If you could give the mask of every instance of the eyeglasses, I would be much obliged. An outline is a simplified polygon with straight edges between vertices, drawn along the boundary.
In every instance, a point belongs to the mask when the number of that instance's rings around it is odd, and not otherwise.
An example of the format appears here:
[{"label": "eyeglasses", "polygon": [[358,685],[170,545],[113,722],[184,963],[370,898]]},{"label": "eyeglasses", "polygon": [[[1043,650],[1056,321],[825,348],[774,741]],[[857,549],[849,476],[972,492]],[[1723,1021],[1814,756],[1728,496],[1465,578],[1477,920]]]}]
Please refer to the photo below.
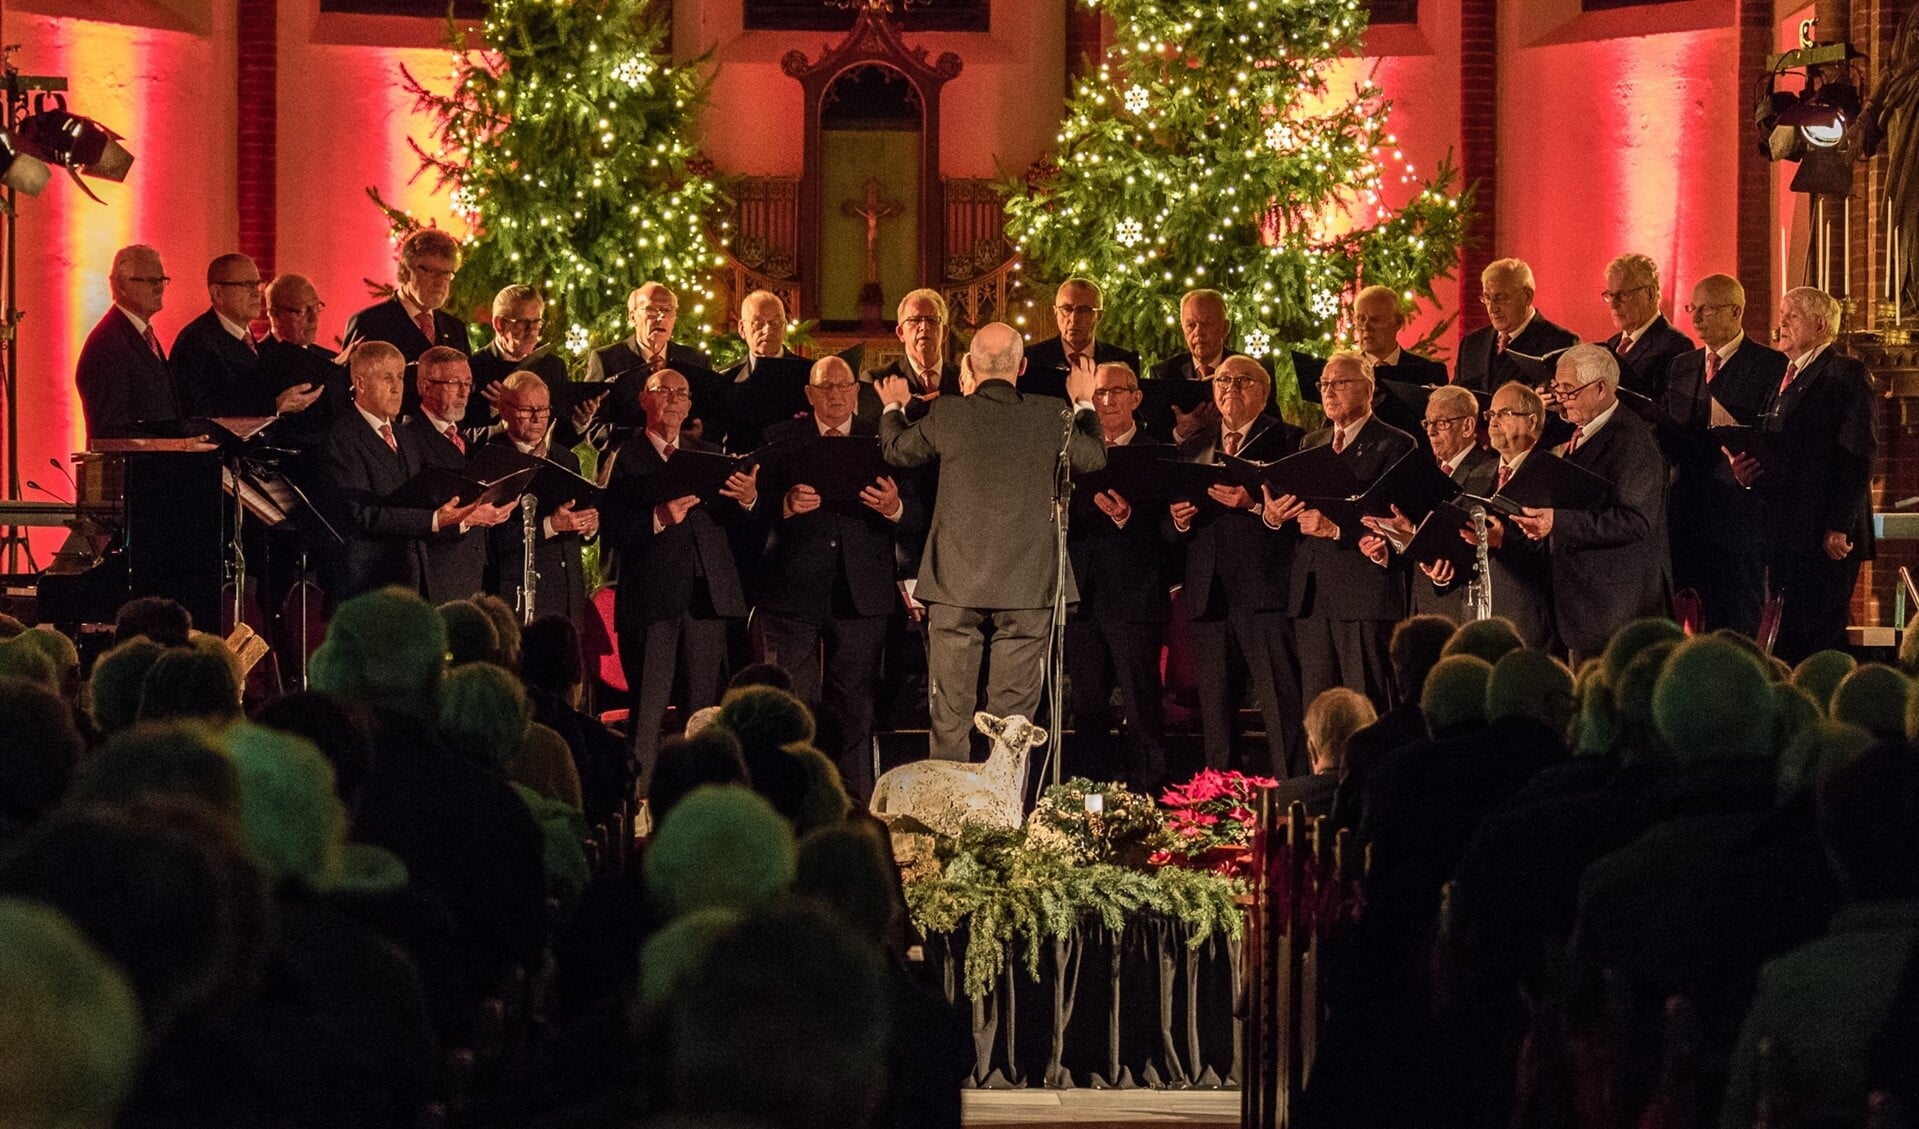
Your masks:
[{"label": "eyeglasses", "polygon": [[843,380],[815,383],[809,386],[823,392],[840,393],[850,391],[856,387],[857,382],[853,380]]},{"label": "eyeglasses", "polygon": [[662,315],[669,316],[677,313],[677,305],[655,304],[648,303],[637,307],[639,312],[650,315]]},{"label": "eyeglasses", "polygon": [[544,326],[544,318],[517,318],[503,317],[498,320],[504,326],[513,326],[525,329],[537,330]]},{"label": "eyeglasses", "polygon": [[1331,380],[1320,380],[1316,386],[1323,392],[1342,388],[1347,386],[1364,382],[1356,378],[1340,378]]},{"label": "eyeglasses", "polygon": [[656,387],[646,389],[646,394],[658,397],[669,402],[685,401],[691,399],[690,391],[678,389],[665,389]]},{"label": "eyeglasses", "polygon": [[1531,411],[1512,409],[1492,409],[1483,413],[1484,418],[1489,421],[1507,421],[1515,419],[1531,418],[1539,414]]},{"label": "eyeglasses", "polygon": [[1601,382],[1596,380],[1575,386],[1550,385],[1547,390],[1562,404],[1578,397],[1585,389]]},{"label": "eyeglasses", "polygon": [[327,307],[323,301],[317,301],[307,306],[272,306],[272,312],[279,315],[288,316],[316,316]]},{"label": "eyeglasses", "polygon": [[743,323],[749,329],[760,329],[783,328],[785,323],[781,318],[755,318]]},{"label": "eyeglasses", "polygon": [[903,319],[900,325],[921,328],[935,327],[943,324],[943,319],[935,315],[917,315]]},{"label": "eyeglasses", "polygon": [[1517,299],[1521,296],[1514,292],[1496,291],[1492,292],[1482,292],[1479,299],[1482,305],[1489,305],[1502,304],[1509,301]]},{"label": "eyeglasses", "polygon": [[514,418],[531,421],[549,417],[553,414],[550,408],[517,408],[510,410],[507,414]]},{"label": "eyeglasses", "polygon": [[409,269],[414,274],[430,278],[452,280],[457,274],[457,269],[448,269],[433,267],[422,264],[412,264]]},{"label": "eyeglasses", "polygon": [[1717,311],[1737,309],[1737,305],[1732,303],[1716,304],[1699,304],[1687,303],[1683,308],[1687,314],[1696,314],[1710,316]]},{"label": "eyeglasses", "polygon": [[250,280],[227,280],[215,281],[211,285],[222,287],[235,287],[257,289],[263,286],[263,280],[257,279]]},{"label": "eyeglasses", "polygon": [[170,276],[129,276],[124,281],[141,284],[164,286],[171,281]]},{"label": "eyeglasses", "polygon": [[471,381],[427,380],[421,383],[432,386],[462,389],[470,391],[474,385]]},{"label": "eyeglasses", "polygon": [[1462,421],[1470,421],[1475,417],[1471,415],[1462,415],[1421,421],[1421,428],[1429,433],[1436,431]]},{"label": "eyeglasses", "polygon": [[1096,315],[1100,313],[1102,308],[1098,306],[1084,305],[1056,305],[1054,309],[1056,313],[1062,316],[1078,316],[1083,317]]},{"label": "eyeglasses", "polygon": [[1603,290],[1600,295],[1607,304],[1612,304],[1622,301],[1627,297],[1640,292],[1655,289],[1649,285],[1643,285],[1620,290]]},{"label": "eyeglasses", "polygon": [[1398,319],[1388,316],[1354,315],[1351,320],[1354,326],[1360,328],[1371,328],[1377,326],[1393,326]]},{"label": "eyeglasses", "polygon": [[1216,386],[1234,389],[1257,385],[1263,385],[1264,382],[1254,377],[1238,375],[1213,376],[1212,381]]},{"label": "eyeglasses", "polygon": [[[1092,395],[1095,400],[1104,399],[1117,399],[1139,392],[1137,385],[1128,387],[1096,389]],[[1236,377],[1230,379],[1235,382],[1234,386],[1246,383],[1258,383],[1250,378]],[[1218,377],[1215,382],[1222,382]]]}]

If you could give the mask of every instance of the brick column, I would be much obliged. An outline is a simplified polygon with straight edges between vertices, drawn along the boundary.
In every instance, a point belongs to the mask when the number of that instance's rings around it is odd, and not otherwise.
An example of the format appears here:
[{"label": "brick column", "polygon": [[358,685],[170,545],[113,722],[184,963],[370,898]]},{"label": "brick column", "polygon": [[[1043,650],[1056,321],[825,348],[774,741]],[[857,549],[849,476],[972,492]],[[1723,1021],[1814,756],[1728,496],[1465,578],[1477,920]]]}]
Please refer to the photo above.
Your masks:
[{"label": "brick column", "polygon": [[[1746,123],[1748,106],[1740,105],[1741,143],[1736,147],[1738,155],[1736,189],[1736,275],[1746,286],[1747,301],[1744,328],[1757,341],[1768,341],[1771,327],[1776,324],[1775,300],[1779,290],[1772,277],[1775,226],[1772,218],[1773,164],[1760,154]],[[1755,88],[1774,42],[1774,0],[1739,0],[1737,33],[1738,87],[1742,101]]]},{"label": "brick column", "polygon": [[1461,100],[1460,168],[1464,184],[1474,190],[1474,211],[1461,254],[1457,326],[1462,335],[1487,324],[1480,301],[1480,276],[1485,266],[1501,255],[1497,229],[1498,107],[1499,103],[1497,17],[1498,0],[1461,0],[1460,96]]},{"label": "brick column", "polygon": [[237,196],[239,249],[255,260],[263,277],[271,278],[275,272],[277,134],[277,0],[237,0],[237,63],[238,123]]},{"label": "brick column", "polygon": [[1065,8],[1064,71],[1064,93],[1069,100],[1079,79],[1096,70],[1103,56],[1103,15],[1099,9],[1087,7],[1075,0],[1069,0]]}]

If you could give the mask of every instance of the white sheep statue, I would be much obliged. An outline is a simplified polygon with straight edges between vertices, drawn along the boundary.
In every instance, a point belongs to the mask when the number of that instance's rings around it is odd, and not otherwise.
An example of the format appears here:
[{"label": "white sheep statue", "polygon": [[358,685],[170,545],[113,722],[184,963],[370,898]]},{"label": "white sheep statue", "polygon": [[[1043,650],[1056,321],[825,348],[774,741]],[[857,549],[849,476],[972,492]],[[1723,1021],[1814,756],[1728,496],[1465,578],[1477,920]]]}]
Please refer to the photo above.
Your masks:
[{"label": "white sheep statue", "polygon": [[884,773],[876,782],[870,810],[890,824],[909,818],[939,834],[956,837],[968,823],[1007,829],[1019,828],[1024,818],[1023,796],[1032,749],[1047,742],[1048,732],[1032,724],[1025,716],[1016,715],[1002,719],[980,711],[974,715],[975,728],[992,738],[995,745],[987,761],[977,764],[930,759],[900,766]]}]

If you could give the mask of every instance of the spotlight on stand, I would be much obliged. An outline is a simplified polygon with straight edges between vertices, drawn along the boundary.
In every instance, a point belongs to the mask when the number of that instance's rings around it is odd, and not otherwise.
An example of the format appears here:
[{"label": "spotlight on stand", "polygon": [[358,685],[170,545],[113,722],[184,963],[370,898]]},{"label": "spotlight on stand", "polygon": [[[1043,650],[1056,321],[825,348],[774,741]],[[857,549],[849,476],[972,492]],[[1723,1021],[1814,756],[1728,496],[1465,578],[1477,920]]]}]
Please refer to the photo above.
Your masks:
[{"label": "spotlight on stand", "polygon": [[[1822,44],[1810,40],[1811,27],[1801,27],[1801,48],[1771,57],[1754,108],[1753,120],[1759,135],[1759,152],[1768,160],[1800,163],[1791,185],[1792,191],[1824,195],[1847,195],[1851,186],[1851,165],[1860,152],[1858,130],[1862,101],[1853,62],[1861,56],[1844,43]],[[1795,71],[1803,71],[1804,87],[1796,92],[1775,89],[1779,76]]]},{"label": "spotlight on stand", "polygon": [[38,196],[50,181],[51,169],[44,161],[21,150],[21,146],[13,136],[0,131],[0,185],[29,196]]},{"label": "spotlight on stand", "polygon": [[98,202],[102,202],[80,178],[80,174],[116,182],[125,181],[134,157],[120,142],[121,136],[96,121],[68,112],[62,96],[43,93],[35,99],[34,112],[19,123],[17,132],[24,149],[50,163],[64,166],[84,193]]}]

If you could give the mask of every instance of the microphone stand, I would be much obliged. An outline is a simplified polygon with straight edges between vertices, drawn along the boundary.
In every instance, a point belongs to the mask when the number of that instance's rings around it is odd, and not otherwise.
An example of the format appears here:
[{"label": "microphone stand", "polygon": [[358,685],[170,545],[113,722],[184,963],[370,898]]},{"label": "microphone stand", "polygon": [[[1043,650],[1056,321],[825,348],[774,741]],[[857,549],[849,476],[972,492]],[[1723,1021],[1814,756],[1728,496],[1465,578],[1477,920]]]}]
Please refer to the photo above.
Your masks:
[{"label": "microphone stand", "polygon": [[1055,577],[1048,659],[1047,702],[1053,739],[1047,742],[1046,756],[1050,766],[1050,784],[1061,783],[1063,763],[1063,711],[1062,696],[1067,605],[1066,586],[1070,568],[1068,550],[1069,505],[1073,487],[1071,475],[1070,450],[1077,408],[1070,404],[1062,413],[1064,426],[1055,468],[1054,489],[1055,545]]},{"label": "microphone stand", "polygon": [[1477,578],[1468,586],[1468,601],[1473,610],[1475,621],[1492,618],[1492,596],[1489,557],[1489,548],[1487,540],[1488,516],[1485,506],[1476,504],[1470,512],[1477,543],[1476,552]]}]

